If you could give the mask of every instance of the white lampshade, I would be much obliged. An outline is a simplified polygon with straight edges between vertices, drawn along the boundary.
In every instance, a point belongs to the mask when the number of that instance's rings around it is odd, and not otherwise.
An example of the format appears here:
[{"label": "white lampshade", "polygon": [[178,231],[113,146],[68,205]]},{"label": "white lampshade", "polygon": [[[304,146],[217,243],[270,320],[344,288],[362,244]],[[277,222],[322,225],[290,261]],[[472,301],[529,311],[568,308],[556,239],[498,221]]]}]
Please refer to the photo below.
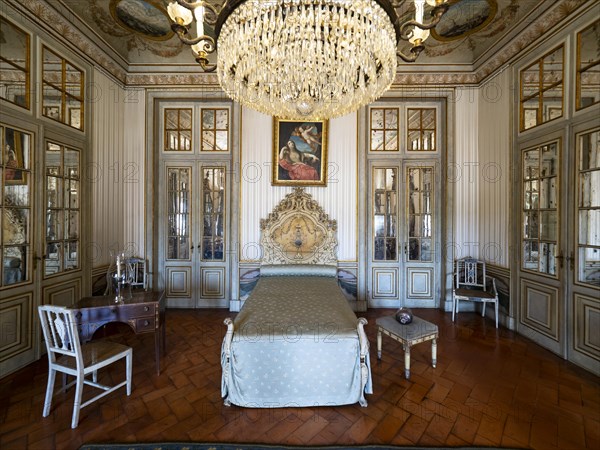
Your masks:
[{"label": "white lampshade", "polygon": [[184,26],[188,26],[192,21],[194,17],[190,10],[182,6],[175,1],[171,1],[167,7],[167,11],[171,19],[174,22]]},{"label": "white lampshade", "polygon": [[430,31],[428,30],[423,30],[417,27],[414,27],[413,33],[411,37],[409,38],[409,42],[414,45],[417,40],[419,40],[422,42],[426,40],[430,35]]}]

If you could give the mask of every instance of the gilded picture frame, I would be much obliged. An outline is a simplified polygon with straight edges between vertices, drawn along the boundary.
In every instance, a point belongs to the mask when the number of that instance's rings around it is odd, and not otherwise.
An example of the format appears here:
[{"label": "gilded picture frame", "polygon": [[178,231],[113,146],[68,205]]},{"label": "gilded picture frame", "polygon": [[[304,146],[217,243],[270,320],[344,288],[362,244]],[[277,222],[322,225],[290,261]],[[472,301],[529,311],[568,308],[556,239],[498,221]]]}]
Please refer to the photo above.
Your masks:
[{"label": "gilded picture frame", "polygon": [[30,141],[27,134],[13,129],[5,129],[4,144],[4,150],[5,172],[4,176],[6,185],[24,185],[28,184],[28,175],[30,148]]},{"label": "gilded picture frame", "polygon": [[328,120],[312,120],[304,121],[280,119],[274,116],[273,123],[273,141],[272,186],[326,186],[327,182]]}]

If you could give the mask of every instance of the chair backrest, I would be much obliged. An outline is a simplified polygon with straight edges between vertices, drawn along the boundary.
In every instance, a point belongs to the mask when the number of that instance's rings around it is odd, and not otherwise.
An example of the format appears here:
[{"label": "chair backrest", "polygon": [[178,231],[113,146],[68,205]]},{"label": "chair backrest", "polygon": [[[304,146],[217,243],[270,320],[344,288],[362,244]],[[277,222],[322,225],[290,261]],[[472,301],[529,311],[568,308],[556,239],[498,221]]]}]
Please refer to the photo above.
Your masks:
[{"label": "chair backrest", "polygon": [[[123,259],[122,268],[125,272],[125,284],[133,288],[137,287],[141,287],[146,291],[148,287],[147,264],[145,259],[137,257],[128,257]],[[114,293],[115,288],[113,278],[117,271],[115,266],[110,266],[106,279],[107,281],[107,286],[104,295],[110,295]]]},{"label": "chair backrest", "polygon": [[478,288],[486,291],[486,270],[485,263],[486,262],[469,257],[456,260],[455,281],[455,288]]},{"label": "chair backrest", "polygon": [[82,362],[80,342],[74,316],[74,311],[64,307],[49,305],[40,305],[38,309],[41,324],[49,358],[52,363],[56,361],[56,355],[64,355],[75,358],[79,367]]},{"label": "chair backrest", "polygon": [[146,291],[147,287],[147,269],[146,260],[141,258],[135,257],[125,258],[125,265],[127,272],[127,278],[129,282],[132,287],[143,287]]}]

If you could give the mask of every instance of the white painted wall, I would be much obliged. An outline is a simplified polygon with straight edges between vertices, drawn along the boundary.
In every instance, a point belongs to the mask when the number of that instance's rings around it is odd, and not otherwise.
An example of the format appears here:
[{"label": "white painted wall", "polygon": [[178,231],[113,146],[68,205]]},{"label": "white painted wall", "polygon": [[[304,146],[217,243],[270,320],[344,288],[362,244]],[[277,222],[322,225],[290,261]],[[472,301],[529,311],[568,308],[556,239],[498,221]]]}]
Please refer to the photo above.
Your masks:
[{"label": "white painted wall", "polygon": [[478,229],[480,246],[479,256],[488,262],[503,267],[509,268],[510,216],[510,192],[511,172],[510,163],[512,143],[511,138],[511,95],[510,70],[505,70],[479,87],[479,124],[478,128],[479,164],[479,225]]},{"label": "white painted wall", "polygon": [[92,266],[97,267],[110,263],[110,252],[125,251],[143,256],[144,213],[144,138],[145,100],[143,91],[126,90],[113,79],[96,69],[90,99],[94,124],[92,136],[91,161],[85,172],[91,184],[93,202],[92,211]]},{"label": "white painted wall", "polygon": [[122,187],[124,195],[123,204],[129,218],[123,224],[123,241],[130,254],[137,256],[145,257],[144,234],[145,230],[144,221],[145,190],[144,183],[146,171],[145,162],[145,120],[146,110],[145,91],[141,89],[125,89],[124,94],[124,102],[125,120],[123,140],[123,182]]},{"label": "white painted wall", "polygon": [[[241,161],[240,244],[240,260],[244,262],[257,261],[260,257],[259,243],[260,239],[260,219],[266,218],[278,202],[291,191],[292,187],[271,186],[273,131],[272,117],[244,108],[242,114]],[[332,218],[338,222],[338,261],[357,261],[358,226],[357,207],[357,118],[355,113],[329,122],[328,173],[327,188],[319,187],[307,187],[306,189]]]},{"label": "white painted wall", "polygon": [[454,207],[453,218],[454,240],[452,244],[454,251],[453,259],[461,258],[466,256],[479,257],[479,222],[480,208],[479,199],[480,195],[478,130],[479,124],[479,89],[469,87],[461,87],[456,89],[455,113],[455,160],[449,162],[448,171],[449,188],[454,188]]}]

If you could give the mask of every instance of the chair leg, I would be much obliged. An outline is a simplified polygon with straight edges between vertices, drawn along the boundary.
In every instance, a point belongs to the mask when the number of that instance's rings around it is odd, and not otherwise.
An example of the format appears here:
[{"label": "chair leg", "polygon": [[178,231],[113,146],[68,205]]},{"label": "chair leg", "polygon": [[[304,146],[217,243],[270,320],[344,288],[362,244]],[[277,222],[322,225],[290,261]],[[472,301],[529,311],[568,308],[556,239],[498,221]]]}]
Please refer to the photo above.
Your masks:
[{"label": "chair leg", "polygon": [[127,383],[126,387],[127,391],[127,396],[131,396],[132,380],[132,350],[130,349],[127,354],[126,359],[126,375]]},{"label": "chair leg", "polygon": [[484,301],[483,303],[482,310],[482,317],[485,317],[485,311],[487,303],[487,302]]},{"label": "chair leg", "polygon": [[84,373],[79,373],[77,377],[73,411],[71,427],[74,429],[78,426],[79,416],[81,405],[82,394],[84,383]]},{"label": "chair leg", "polygon": [[496,301],[495,304],[495,314],[496,328],[498,328],[498,301]]},{"label": "chair leg", "polygon": [[455,315],[457,311],[457,300],[453,295],[452,310],[452,320],[454,323],[455,319]]},{"label": "chair leg", "polygon": [[47,387],[44,405],[43,412],[43,417],[47,417],[50,412],[53,394],[56,374],[56,370],[50,367],[48,377]]}]

